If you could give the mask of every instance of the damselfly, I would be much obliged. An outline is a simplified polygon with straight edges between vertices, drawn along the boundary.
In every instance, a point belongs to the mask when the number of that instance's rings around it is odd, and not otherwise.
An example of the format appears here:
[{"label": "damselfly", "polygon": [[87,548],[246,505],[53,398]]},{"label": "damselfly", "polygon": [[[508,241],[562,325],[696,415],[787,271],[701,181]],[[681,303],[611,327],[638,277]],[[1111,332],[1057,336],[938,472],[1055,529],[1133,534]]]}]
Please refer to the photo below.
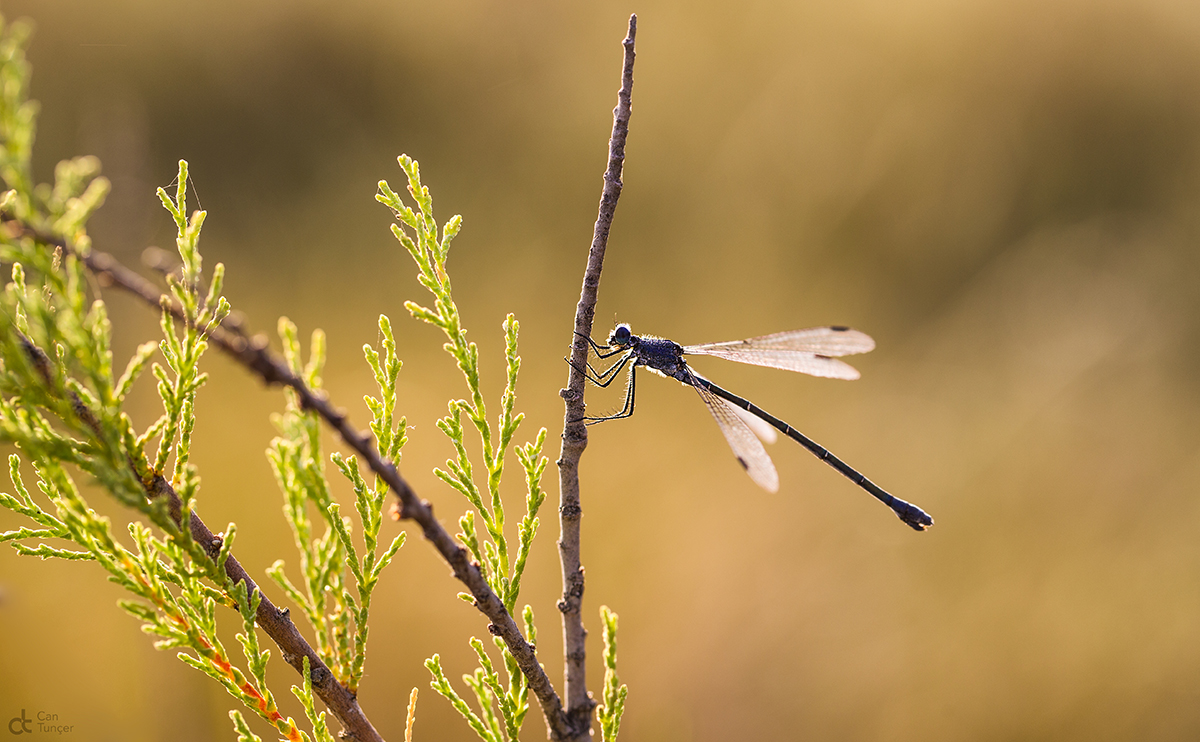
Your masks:
[{"label": "damselfly", "polygon": [[755,483],[773,493],[779,488],[777,471],[759,439],[774,443],[776,430],[793,439],[893,510],[902,521],[919,532],[932,525],[934,520],[919,507],[891,495],[793,427],[746,400],[727,391],[691,370],[683,355],[708,355],[744,363],[800,372],[821,377],[851,380],[859,378],[858,371],[836,357],[872,351],[875,342],[864,333],[838,326],[806,329],[729,342],[682,346],[664,338],[633,335],[628,324],[618,324],[603,346],[586,339],[599,359],[621,355],[610,367],[598,372],[589,362],[582,371],[588,380],[600,387],[607,387],[629,366],[627,393],[623,409],[613,415],[583,418],[589,424],[632,416],[634,409],[636,370],[640,366],[694,388],[715,419],[737,459]]}]

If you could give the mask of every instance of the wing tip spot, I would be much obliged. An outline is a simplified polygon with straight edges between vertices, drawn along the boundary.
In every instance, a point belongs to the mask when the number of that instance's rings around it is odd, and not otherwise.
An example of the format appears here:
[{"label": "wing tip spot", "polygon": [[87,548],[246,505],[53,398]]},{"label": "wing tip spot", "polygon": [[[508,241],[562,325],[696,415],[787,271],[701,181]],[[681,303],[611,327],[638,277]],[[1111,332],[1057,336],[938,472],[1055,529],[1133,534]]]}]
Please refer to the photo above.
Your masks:
[{"label": "wing tip spot", "polygon": [[743,469],[748,471],[749,468],[747,463],[744,458],[740,456],[736,456],[737,461],[741,465]]}]

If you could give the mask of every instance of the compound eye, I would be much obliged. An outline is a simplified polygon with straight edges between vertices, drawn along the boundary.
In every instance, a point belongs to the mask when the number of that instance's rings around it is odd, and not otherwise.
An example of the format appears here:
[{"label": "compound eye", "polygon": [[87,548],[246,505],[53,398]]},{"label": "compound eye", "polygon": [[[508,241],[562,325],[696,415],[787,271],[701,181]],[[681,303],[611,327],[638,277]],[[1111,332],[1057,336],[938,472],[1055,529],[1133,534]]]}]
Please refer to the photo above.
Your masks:
[{"label": "compound eye", "polygon": [[612,333],[610,337],[610,342],[620,345],[625,345],[630,342],[631,334],[629,326],[623,324],[617,326]]}]

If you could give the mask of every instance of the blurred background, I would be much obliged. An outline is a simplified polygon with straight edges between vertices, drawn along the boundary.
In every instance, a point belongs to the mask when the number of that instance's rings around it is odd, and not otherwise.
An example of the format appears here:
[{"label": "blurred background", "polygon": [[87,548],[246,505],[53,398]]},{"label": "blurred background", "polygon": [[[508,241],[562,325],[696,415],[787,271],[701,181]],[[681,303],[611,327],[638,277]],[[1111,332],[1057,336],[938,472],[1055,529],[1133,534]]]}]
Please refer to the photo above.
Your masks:
[{"label": "blurred background", "polygon": [[[634,107],[625,176],[597,308],[597,338],[617,320],[689,345],[824,324],[849,324],[874,336],[879,349],[853,361],[864,376],[852,384],[699,358],[696,369],[792,423],[888,489],[930,511],[938,526],[921,535],[790,440],[772,446],[782,489],[767,495],[746,478],[693,392],[645,375],[634,418],[593,428],[582,466],[590,688],[601,690],[599,605],[620,613],[620,676],[630,689],[622,740],[1179,740],[1200,736],[1200,290],[1200,4],[1170,0],[694,2],[212,2],[5,0],[3,14],[35,20],[33,96],[42,103],[35,167],[43,181],[66,156],[97,154],[115,190],[90,227],[96,246],[135,266],[147,245],[173,246],[174,226],[153,195],[186,157],[207,220],[201,244],[207,264],[226,263],[226,294],[254,330],[272,333],[279,315],[330,335],[326,388],[363,428],[373,380],[360,352],[382,311],[392,317],[403,361],[399,406],[412,427],[400,470],[450,527],[465,503],[430,473],[452,450],[433,423],[465,389],[435,330],[409,318],[401,302],[427,299],[373,194],[380,178],[403,187],[397,154],[418,158],[441,220],[465,216],[450,261],[458,302],[482,361],[493,412],[502,387],[502,318],[511,311],[521,320],[520,442],[548,427],[547,455],[557,458],[572,320],[600,192],[628,14],[640,14]],[[0,719],[24,709],[57,713],[80,740],[233,739],[224,690],[152,644],[115,604],[124,594],[93,565],[25,560],[0,549]],[[453,680],[476,666],[466,640],[487,630],[433,550],[413,531],[376,595],[361,706],[387,739],[401,739],[408,689],[421,686],[416,739],[475,739],[447,702],[431,692],[422,660],[437,651]],[[264,452],[283,398],[213,351],[194,446],[203,481],[198,509],[214,529],[236,520],[240,561],[258,578],[277,557],[298,564]],[[540,656],[561,689],[555,466],[548,467],[542,525],[522,597],[538,614]],[[109,291],[119,359],[157,333],[155,314]],[[158,416],[152,385],[144,379],[131,412],[142,426]],[[298,676],[274,661],[275,692],[289,714],[303,714],[286,689]],[[520,519],[524,483],[509,469],[509,522]],[[592,412],[620,407],[617,388],[587,394]],[[91,501],[119,522],[129,517],[95,492]],[[544,738],[536,705],[523,738]]]}]

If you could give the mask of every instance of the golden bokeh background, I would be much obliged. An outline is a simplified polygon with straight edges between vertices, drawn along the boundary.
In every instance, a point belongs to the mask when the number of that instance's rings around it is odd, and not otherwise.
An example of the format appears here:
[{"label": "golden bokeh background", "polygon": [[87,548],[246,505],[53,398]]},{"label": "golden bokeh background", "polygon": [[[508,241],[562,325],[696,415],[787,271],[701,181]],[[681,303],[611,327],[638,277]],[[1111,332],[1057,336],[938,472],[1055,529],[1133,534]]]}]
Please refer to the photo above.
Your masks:
[{"label": "golden bokeh background", "polygon": [[[874,336],[879,349],[854,361],[864,378],[851,384],[702,359],[697,370],[788,420],[890,490],[932,512],[938,526],[920,535],[789,440],[771,447],[783,486],[770,496],[745,477],[692,391],[646,375],[635,418],[594,428],[582,465],[590,688],[600,691],[599,604],[621,614],[620,677],[631,686],[622,740],[1180,740],[1200,737],[1200,183],[1200,5],[1172,0],[697,2],[216,2],[7,0],[4,15],[35,20],[33,96],[43,103],[35,167],[44,181],[59,158],[95,153],[116,188],[91,228],[97,246],[134,265],[147,245],[171,246],[173,225],[152,194],[186,157],[207,219],[201,244],[208,265],[226,263],[228,297],[254,330],[272,332],[278,315],[329,333],[328,391],[365,428],[372,379],[359,348],[376,340],[376,315],[391,315],[403,360],[399,408],[413,427],[400,469],[449,527],[465,505],[430,473],[451,451],[433,422],[464,388],[434,329],[410,319],[401,302],[426,299],[373,194],[379,178],[403,185],[396,154],[418,158],[441,219],[465,216],[450,262],[463,319],[480,347],[493,412],[501,389],[502,319],[511,310],[521,321],[523,441],[545,425],[556,458],[571,324],[596,210],[628,13],[640,14],[633,117],[624,182],[597,308],[597,337],[616,320],[690,344],[823,324],[850,324]],[[95,565],[24,560],[0,549],[0,721],[26,710],[56,713],[79,740],[232,740],[226,693],[143,636]],[[408,689],[421,686],[416,739],[475,739],[448,704],[430,690],[422,660],[437,651],[453,680],[475,667],[466,639],[487,629],[432,550],[413,530],[377,593],[361,705],[386,739],[401,740]],[[264,452],[283,396],[212,352],[193,452],[204,480],[198,508],[213,529],[238,522],[237,555],[255,577],[278,558],[298,564]],[[548,500],[522,598],[537,611],[542,661],[561,688],[555,467],[548,468]],[[157,334],[154,314],[109,291],[119,357]],[[303,713],[285,689],[298,677],[275,659],[275,690],[288,714]],[[132,411],[143,426],[157,416],[152,385],[144,379]],[[509,469],[509,523],[519,520],[523,482]],[[616,389],[588,394],[592,411],[619,406]],[[522,736],[540,740],[545,730],[534,706]],[[128,517],[96,492],[91,502],[119,522]]]}]

